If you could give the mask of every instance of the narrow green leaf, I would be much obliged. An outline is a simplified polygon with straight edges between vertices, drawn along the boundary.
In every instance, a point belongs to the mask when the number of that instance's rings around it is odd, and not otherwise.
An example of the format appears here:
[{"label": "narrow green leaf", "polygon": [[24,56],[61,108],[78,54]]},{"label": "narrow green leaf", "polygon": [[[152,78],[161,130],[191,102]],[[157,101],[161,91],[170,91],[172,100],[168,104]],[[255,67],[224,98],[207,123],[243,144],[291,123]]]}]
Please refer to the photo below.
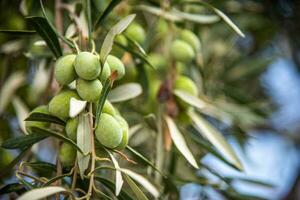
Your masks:
[{"label": "narrow green leaf", "polygon": [[[113,193],[115,190],[115,183],[114,183],[108,179],[104,178],[105,177],[95,176],[95,180],[101,183],[111,190]],[[118,197],[118,199],[123,200],[135,200],[123,189],[125,188],[123,188],[120,193]]]},{"label": "narrow green leaf", "polygon": [[166,116],[165,118],[172,140],[177,148],[180,152],[186,159],[194,168],[198,169],[199,167],[192,153],[188,147],[186,142],[184,138],[178,129],[175,123],[170,117]]},{"label": "narrow green leaf", "polygon": [[92,25],[91,12],[91,0],[86,0],[86,15],[88,27],[88,37],[90,48],[92,44],[91,45],[92,41],[92,27],[93,29]]},{"label": "narrow green leaf", "polygon": [[134,48],[138,49],[141,54],[146,57],[147,55],[145,51],[141,45],[137,42],[129,37],[125,34],[124,35],[129,43],[129,45],[133,47]]},{"label": "narrow green leaf", "polygon": [[35,200],[42,199],[46,197],[50,196],[54,194],[62,192],[66,192],[67,190],[65,188],[56,186],[51,186],[47,187],[41,188],[31,190],[27,192],[18,198],[18,200]]},{"label": "narrow green leaf", "polygon": [[32,30],[0,30],[0,33],[3,33],[11,35],[31,35],[36,34],[36,31]]},{"label": "narrow green leaf", "polygon": [[55,116],[48,114],[36,112],[34,112],[30,114],[25,120],[26,121],[33,121],[48,122],[58,124],[64,126],[66,125],[66,122],[59,118]]},{"label": "narrow green leaf", "polygon": [[105,63],[106,58],[109,54],[112,49],[112,48],[114,41],[115,36],[122,33],[129,25],[132,22],[136,15],[135,14],[131,14],[121,20],[109,30],[109,31],[103,42],[100,53],[100,59],[102,63]]},{"label": "narrow green leaf", "polygon": [[33,133],[29,135],[26,135],[14,138],[11,138],[3,142],[1,146],[2,147],[6,149],[23,149],[27,148],[49,136],[47,135],[37,133]]},{"label": "narrow green leaf", "polygon": [[95,128],[96,128],[99,122],[100,116],[105,102],[107,98],[109,92],[111,88],[112,83],[110,79],[108,78],[105,82],[103,87],[101,93],[97,106],[96,113]]},{"label": "narrow green leaf", "polygon": [[62,57],[62,51],[56,34],[51,27],[45,18],[41,17],[27,17],[26,19],[32,24],[34,28],[38,33],[45,41],[55,56],[57,58],[59,58],[61,55]]},{"label": "narrow green leaf", "polygon": [[142,87],[137,83],[127,83],[117,87],[110,91],[109,95],[108,96],[109,101],[113,103],[116,102],[120,102],[132,99],[138,96],[142,93]]},{"label": "narrow green leaf", "polygon": [[89,126],[89,120],[88,115],[83,113],[79,115],[79,120],[77,130],[77,144],[80,149],[82,149],[83,153],[77,152],[77,158],[80,175],[82,179],[85,171],[88,167],[90,157],[89,153],[91,152],[91,128],[93,128]]},{"label": "narrow green leaf", "polygon": [[123,176],[126,181],[129,185],[131,189],[134,193],[136,195],[137,199],[142,200],[150,200],[147,197],[142,191],[136,184],[128,175],[124,174],[124,176]]},{"label": "narrow green leaf", "polygon": [[154,164],[141,154],[131,147],[129,146],[127,146],[126,149],[128,150],[136,156],[142,160],[151,167],[163,176],[165,176]]},{"label": "narrow green leaf", "polygon": [[30,166],[33,169],[37,171],[41,171],[56,172],[56,165],[52,164],[53,163],[43,162],[28,162],[30,163],[25,163],[26,166]]},{"label": "narrow green leaf", "polygon": [[174,90],[174,94],[182,100],[190,105],[195,107],[199,109],[203,109],[206,105],[207,104],[196,96],[192,95],[189,93],[183,90]]},{"label": "narrow green leaf", "polygon": [[116,6],[122,1],[120,0],[112,0],[105,10],[104,11],[100,17],[99,15],[99,17],[96,21],[94,25],[95,28],[100,25],[102,25],[102,24],[104,20],[108,15],[115,7]]},{"label": "narrow green leaf", "polygon": [[122,189],[123,183],[124,183],[121,172],[119,169],[120,169],[120,167],[117,161],[114,157],[113,154],[108,151],[107,151],[110,156],[115,168],[116,168],[115,175],[116,173],[115,183],[116,187],[115,188],[115,194],[117,197],[120,193]]},{"label": "narrow green leaf", "polygon": [[47,129],[40,128],[36,127],[32,127],[32,134],[28,135],[29,136],[35,133],[36,134],[38,134],[46,136],[52,136],[65,142],[71,145],[75,148],[80,152],[83,153],[82,149],[78,147],[76,143],[72,140],[64,135],[54,131]]},{"label": "narrow green leaf", "polygon": [[243,170],[242,164],[231,147],[227,142],[221,133],[204,119],[193,111],[189,111],[188,114],[194,123],[195,124],[195,128],[206,138],[227,158],[231,163],[241,170]]}]

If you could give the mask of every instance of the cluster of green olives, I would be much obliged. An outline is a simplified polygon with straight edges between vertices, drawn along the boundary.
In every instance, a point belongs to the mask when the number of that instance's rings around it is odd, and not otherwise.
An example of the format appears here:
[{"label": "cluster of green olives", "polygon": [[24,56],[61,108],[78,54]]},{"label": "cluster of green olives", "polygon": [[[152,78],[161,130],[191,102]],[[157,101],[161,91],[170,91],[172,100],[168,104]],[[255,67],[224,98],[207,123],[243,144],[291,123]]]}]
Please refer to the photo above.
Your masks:
[{"label": "cluster of green olives", "polygon": [[[76,55],[72,54],[64,56],[58,59],[55,65],[54,76],[58,83],[63,86],[63,89],[55,96],[51,99],[48,105],[43,105],[36,108],[31,112],[35,112],[53,115],[65,121],[66,121],[65,131],[67,136],[75,142],[77,138],[77,129],[79,121],[78,116],[71,118],[69,117],[70,103],[71,98],[82,100],[93,103],[93,112],[95,115],[96,109],[96,103],[100,97],[102,89],[102,83],[110,76],[112,72],[117,72],[116,80],[120,80],[125,74],[125,69],[124,65],[120,59],[112,55],[108,55],[105,64],[101,66],[98,56],[89,52],[81,52]],[[126,121],[119,113],[115,107],[107,100],[104,104],[101,116],[95,130],[95,137],[99,143],[108,148],[112,149],[121,150],[125,148],[128,142],[128,133],[129,127]],[[70,145],[66,143],[63,143],[59,153],[61,161],[64,166],[72,165],[76,157],[76,150]],[[46,122],[27,121],[25,125],[28,133],[32,133],[32,127],[46,128],[50,128],[50,123]],[[74,81],[76,81],[76,90],[66,87]]]}]

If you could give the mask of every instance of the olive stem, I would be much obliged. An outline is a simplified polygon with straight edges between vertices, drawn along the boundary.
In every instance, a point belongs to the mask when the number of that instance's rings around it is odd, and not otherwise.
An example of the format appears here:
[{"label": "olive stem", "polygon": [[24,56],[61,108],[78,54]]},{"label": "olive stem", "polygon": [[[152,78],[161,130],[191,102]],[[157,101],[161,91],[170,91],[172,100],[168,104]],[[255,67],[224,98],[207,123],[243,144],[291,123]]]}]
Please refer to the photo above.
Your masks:
[{"label": "olive stem", "polygon": [[[89,119],[91,135],[91,145],[92,149],[91,156],[91,170],[89,171],[94,171],[95,169],[95,163],[96,157],[95,148],[94,139],[93,122],[93,118],[92,107],[92,103],[90,103],[89,106]],[[94,173],[92,173],[90,177],[89,187],[87,195],[87,199],[91,199],[90,198],[92,194],[94,182]]]}]

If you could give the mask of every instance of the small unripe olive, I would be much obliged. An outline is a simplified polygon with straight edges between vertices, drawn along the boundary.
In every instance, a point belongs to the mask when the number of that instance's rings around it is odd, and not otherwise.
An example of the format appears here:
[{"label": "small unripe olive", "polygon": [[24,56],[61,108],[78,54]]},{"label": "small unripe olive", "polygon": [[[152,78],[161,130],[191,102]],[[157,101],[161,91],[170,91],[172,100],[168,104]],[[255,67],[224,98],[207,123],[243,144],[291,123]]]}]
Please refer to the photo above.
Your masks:
[{"label": "small unripe olive", "polygon": [[185,91],[192,95],[197,96],[198,96],[198,91],[197,87],[194,82],[194,81],[189,78],[190,77],[182,76],[178,76],[175,82],[175,89],[177,89]]},{"label": "small unripe olive", "polygon": [[120,144],[116,147],[117,150],[121,150],[125,149],[128,143],[129,126],[128,125],[127,121],[122,117],[118,115],[116,115],[115,118],[119,123],[120,124],[123,131],[122,140]]},{"label": "small unripe olive", "polygon": [[113,106],[108,100],[106,100],[103,107],[102,112],[105,113],[109,114],[113,116],[117,115],[116,114],[115,108]]},{"label": "small unripe olive", "polygon": [[72,118],[67,121],[65,129],[67,136],[74,141],[78,140],[77,139],[77,133],[78,121],[79,123],[78,117],[74,117],[76,118]]},{"label": "small unripe olive", "polygon": [[104,113],[102,113],[100,117],[99,123],[96,128],[95,133],[97,140],[104,146],[112,149],[117,147],[121,143],[123,134],[123,131],[120,124],[119,123],[114,117],[108,114]]},{"label": "small unripe olive", "polygon": [[92,80],[96,79],[99,75],[101,70],[100,63],[97,56],[89,52],[80,52],[76,57],[75,62],[74,64],[77,75],[83,79],[88,80]]},{"label": "small unripe olive", "polygon": [[114,56],[110,55],[108,55],[107,59],[106,63],[107,62],[111,70],[111,72],[117,71],[118,74],[117,79],[118,80],[120,80],[125,74],[125,69],[124,65],[121,60]]},{"label": "small unripe olive", "polygon": [[76,92],[69,90],[63,90],[57,95],[53,97],[49,103],[48,109],[51,115],[52,115],[56,116],[62,119],[66,119],[69,117],[70,101],[70,100],[73,96],[73,98],[80,99]]},{"label": "small unripe olive", "polygon": [[146,35],[145,31],[142,26],[136,23],[132,23],[126,30],[125,32],[127,36],[131,39],[136,41],[137,42],[141,44],[142,43],[145,41]]},{"label": "small unripe olive", "polygon": [[[29,133],[33,132],[31,130],[32,127],[47,128],[50,124],[47,122],[30,121],[25,121],[25,123],[26,131]],[[45,105],[41,105],[43,106],[39,106],[32,110],[30,114],[34,113],[38,113],[49,114],[48,107]]]},{"label": "small unripe olive", "polygon": [[195,55],[195,53],[192,47],[187,43],[181,40],[177,40],[173,42],[171,46],[171,54],[176,61],[185,62],[190,62],[194,59]]},{"label": "small unripe olive", "polygon": [[111,75],[111,70],[109,65],[106,61],[102,69],[102,71],[99,77],[102,83],[104,83],[107,78]]},{"label": "small unripe olive", "polygon": [[62,85],[66,85],[70,83],[75,80],[76,76],[76,73],[74,67],[74,63],[76,56],[77,55],[71,54],[72,55],[67,55],[60,58],[56,61],[54,74],[56,81]]},{"label": "small unripe olive", "polygon": [[165,57],[160,54],[156,53],[153,53],[149,54],[147,58],[150,63],[158,70],[161,70],[166,68],[167,66],[167,61]]},{"label": "small unripe olive", "polygon": [[159,34],[161,36],[165,36],[168,32],[169,28],[168,30],[168,24],[166,20],[162,19],[160,19],[157,24],[156,30],[158,35]]},{"label": "small unripe olive", "polygon": [[1,148],[0,151],[0,159],[1,157],[0,167],[2,170],[2,167],[7,167],[7,165],[11,163],[14,159],[13,155],[7,150]]},{"label": "small unripe olive", "polygon": [[184,41],[190,45],[191,45],[195,52],[198,52],[200,50],[201,46],[200,40],[198,39],[197,35],[195,35],[192,31],[185,29],[186,30],[182,30],[180,34],[179,38]]},{"label": "small unripe olive", "polygon": [[76,158],[76,154],[77,152],[75,148],[69,144],[67,143],[63,143],[60,149],[59,154],[60,160],[63,166],[67,167],[70,166],[74,165],[75,160]]},{"label": "small unripe olive", "polygon": [[80,79],[81,78],[77,79],[76,88],[77,92],[82,99],[91,102],[95,102],[99,99],[101,94],[102,88],[103,87],[100,81],[100,80],[97,79],[89,81],[88,80]]}]

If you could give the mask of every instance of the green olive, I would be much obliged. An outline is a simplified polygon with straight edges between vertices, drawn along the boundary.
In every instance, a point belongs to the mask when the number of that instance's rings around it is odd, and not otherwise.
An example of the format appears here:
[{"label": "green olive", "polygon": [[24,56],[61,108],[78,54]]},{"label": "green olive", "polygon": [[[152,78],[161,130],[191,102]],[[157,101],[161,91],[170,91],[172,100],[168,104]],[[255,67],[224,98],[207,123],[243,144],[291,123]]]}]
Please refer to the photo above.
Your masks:
[{"label": "green olive", "polygon": [[96,79],[99,75],[101,70],[100,63],[97,56],[89,52],[80,52],[76,57],[74,65],[75,66],[75,70],[79,77],[86,80],[92,80]]},{"label": "green olive", "polygon": [[141,44],[145,41],[146,35],[145,31],[142,26],[136,23],[132,23],[126,30],[125,32],[127,36],[131,39],[136,41],[137,42]]},{"label": "green olive", "polygon": [[111,149],[115,148],[120,144],[122,140],[123,132],[122,128],[118,121],[112,116],[108,114],[104,113],[102,113],[100,117],[99,123],[96,128],[95,133],[97,140],[104,146]]},{"label": "green olive", "polygon": [[0,167],[2,170],[2,167],[7,167],[14,159],[13,155],[9,151],[2,148],[0,148],[0,159],[1,157]]},{"label": "green olive", "polygon": [[190,45],[191,45],[195,52],[198,52],[200,50],[201,46],[200,40],[198,39],[197,35],[192,32],[192,31],[185,29],[186,30],[182,30],[180,34],[179,38],[184,41]]},{"label": "green olive", "polygon": [[122,140],[120,144],[116,147],[117,150],[121,150],[125,149],[128,143],[129,126],[128,125],[127,121],[122,117],[120,115],[116,115],[115,118],[119,123],[120,124],[123,131]]},{"label": "green olive", "polygon": [[175,82],[175,89],[177,89],[185,91],[192,95],[197,96],[198,96],[198,90],[196,85],[193,80],[188,77],[184,76],[178,76]]},{"label": "green olive", "polygon": [[106,61],[102,69],[102,71],[99,77],[102,83],[104,83],[107,78],[111,75],[111,71],[110,67]]},{"label": "green olive", "polygon": [[66,85],[70,83],[75,80],[76,76],[76,73],[74,67],[74,60],[75,62],[76,55],[72,54],[71,55],[67,55],[62,57],[56,61],[54,74],[56,81],[62,85]]},{"label": "green olive", "polygon": [[109,114],[113,116],[117,115],[116,114],[115,108],[113,106],[108,100],[106,100],[103,107],[102,112],[105,113]]},{"label": "green olive", "polygon": [[185,62],[185,63],[190,62],[195,58],[195,53],[193,49],[189,44],[184,41],[180,40],[177,40],[173,42],[171,46],[171,54],[176,61]]},{"label": "green olive", "polygon": [[77,92],[82,99],[91,102],[95,102],[99,99],[101,94],[102,88],[103,87],[100,81],[100,80],[97,79],[89,81],[87,80],[82,79],[78,78],[76,84],[76,88]]},{"label": "green olive", "polygon": [[[120,47],[116,45],[114,45],[112,50],[111,53],[111,54],[115,55],[119,57],[122,57],[125,51],[125,50]],[[115,37],[114,41],[126,47],[128,44],[128,42],[125,36],[123,35],[119,35]]]},{"label": "green olive", "polygon": [[74,117],[76,118],[72,118],[67,121],[65,129],[67,136],[74,141],[78,140],[77,139],[77,133],[78,121],[79,123],[78,117]]},{"label": "green olive", "polygon": [[60,149],[59,154],[60,160],[63,166],[67,167],[70,166],[74,165],[74,163],[76,159],[76,154],[77,152],[75,148],[69,144],[67,143],[63,143]]},{"label": "green olive", "polygon": [[117,80],[120,80],[125,74],[125,69],[124,65],[120,59],[114,56],[110,55],[108,55],[107,59],[106,63],[107,62],[111,70],[111,72],[117,71],[118,75],[117,73]]},{"label": "green olive", "polygon": [[78,100],[80,99],[76,92],[69,90],[63,90],[57,95],[53,97],[49,103],[48,109],[51,115],[53,115],[65,120],[66,119],[69,117],[70,101],[70,100],[72,97],[78,99]]},{"label": "green olive", "polygon": [[[34,127],[45,128],[49,127],[50,123],[46,122],[30,121],[25,121],[25,124],[26,130],[29,134],[30,133],[32,132],[31,128]],[[30,112],[30,114],[34,113],[38,113],[49,114],[48,107],[46,105],[43,105],[39,106],[34,109]]]}]

